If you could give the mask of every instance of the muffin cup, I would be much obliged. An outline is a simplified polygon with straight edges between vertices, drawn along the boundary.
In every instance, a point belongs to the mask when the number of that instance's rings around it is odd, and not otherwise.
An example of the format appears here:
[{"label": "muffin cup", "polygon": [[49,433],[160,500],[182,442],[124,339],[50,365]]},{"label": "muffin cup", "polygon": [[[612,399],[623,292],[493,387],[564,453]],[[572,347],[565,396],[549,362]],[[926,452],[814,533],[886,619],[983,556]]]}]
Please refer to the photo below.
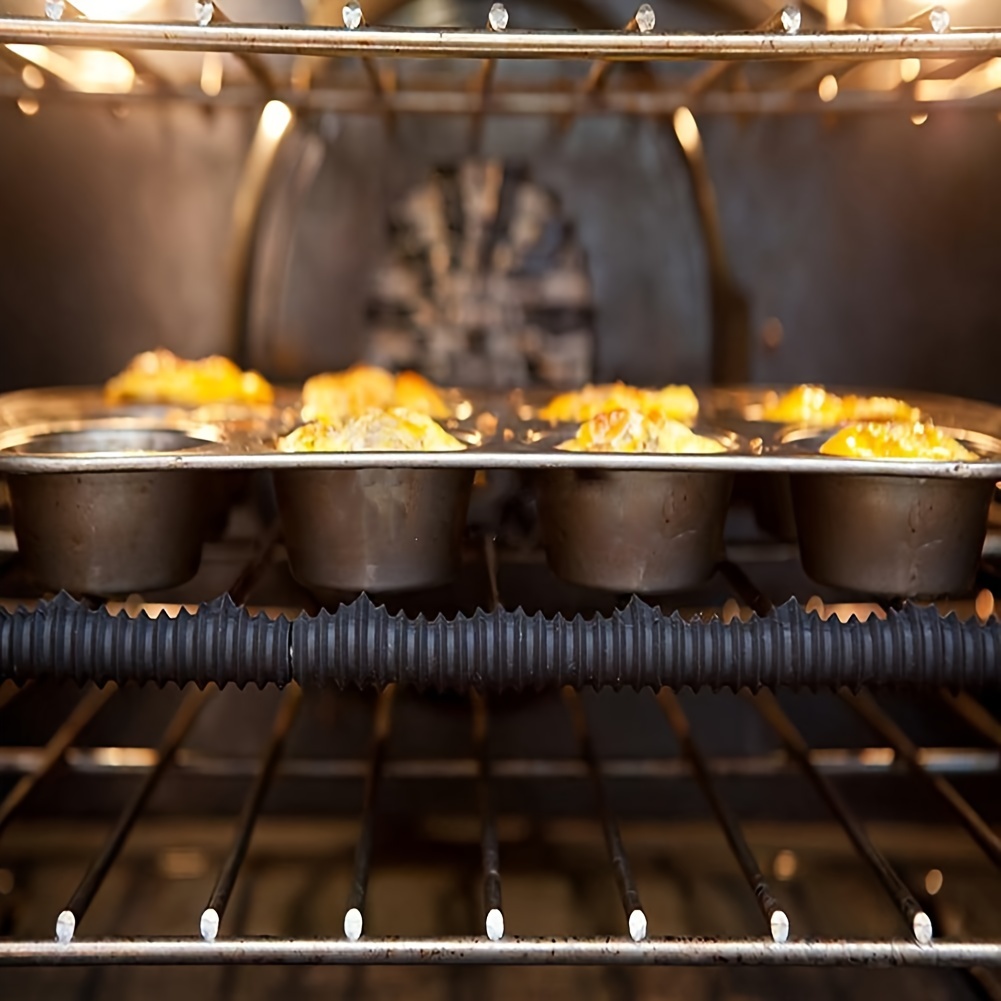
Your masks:
[{"label": "muffin cup", "polygon": [[988,512],[995,487],[991,480],[911,477],[907,476],[800,474],[791,479],[802,564],[808,576],[820,583],[879,596],[906,597],[941,597],[966,592],[973,586],[986,534]]},{"label": "muffin cup", "polygon": [[365,468],[361,469],[293,469],[275,472],[274,479],[291,570],[297,580],[308,587],[341,591],[399,592],[444,584],[453,579],[459,568],[460,548],[474,472],[461,469]]},{"label": "muffin cup", "polygon": [[569,582],[621,593],[663,593],[681,591],[697,586],[710,577],[723,555],[723,528],[732,485],[732,474],[712,471],[616,471],[556,469],[541,472],[538,477],[539,512],[548,562],[556,574]]}]

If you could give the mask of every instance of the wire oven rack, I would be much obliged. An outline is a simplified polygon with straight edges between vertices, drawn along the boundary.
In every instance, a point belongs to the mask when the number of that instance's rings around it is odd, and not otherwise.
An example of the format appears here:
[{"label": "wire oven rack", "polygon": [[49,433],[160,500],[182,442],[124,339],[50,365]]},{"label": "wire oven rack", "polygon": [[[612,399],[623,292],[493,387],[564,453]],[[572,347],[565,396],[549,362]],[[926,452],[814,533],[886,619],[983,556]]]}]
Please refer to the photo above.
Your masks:
[{"label": "wire oven rack", "polygon": [[[52,18],[0,16],[0,61],[19,73],[24,63],[23,45],[86,46],[123,52],[133,61],[142,85],[126,93],[96,94],[61,83],[42,66],[43,76],[54,84],[42,91],[28,87],[19,77],[0,78],[0,93],[18,99],[176,100],[218,106],[256,104],[270,97],[304,110],[383,115],[390,124],[396,114],[545,115],[566,123],[582,113],[669,116],[684,106],[698,113],[771,114],[897,110],[926,111],[933,105],[961,105],[997,110],[999,97],[996,60],[1001,54],[1001,27],[954,28],[947,8],[930,6],[901,24],[878,27],[829,24],[812,4],[782,7],[758,25],[748,25],[738,4],[729,11],[739,29],[708,33],[660,30],[653,7],[643,3],[626,26],[584,30],[522,30],[499,2],[484,10],[484,26],[473,30],[370,26],[358,2],[344,5],[340,25],[317,23],[290,25],[233,23],[214,2],[192,4],[192,22],[89,21],[68,2],[45,4]],[[250,80],[207,90],[181,82],[162,65],[136,52],[232,53],[245,63]],[[588,75],[570,84],[559,76],[544,85],[505,85],[494,82],[497,62],[524,59],[590,62]],[[454,59],[477,61],[470,79],[458,87],[424,75],[404,80],[391,63],[403,59]],[[337,61],[359,57],[366,71],[361,84],[338,75],[331,79],[300,61],[291,71],[263,58],[274,55]],[[874,60],[924,60],[892,86],[857,86],[851,72]],[[641,66],[642,86],[607,87],[608,71],[617,62]],[[769,63],[779,70],[750,85],[729,86],[744,66],[753,63]],[[682,79],[661,80],[648,67],[667,62],[695,67]],[[390,16],[399,4],[374,4],[376,16]],[[330,16],[328,5],[319,4],[318,16]]]},{"label": "wire oven rack", "polygon": [[[914,894],[913,878],[879,849],[867,822],[835,781],[854,774],[894,779],[905,772],[969,837],[993,868],[1001,865],[1001,840],[991,823],[989,795],[982,805],[960,787],[971,776],[994,781],[1001,768],[1001,722],[973,695],[939,690],[939,713],[960,718],[970,747],[918,746],[893,712],[865,690],[822,696],[848,707],[850,716],[878,737],[879,746],[834,748],[812,745],[778,697],[765,689],[738,697],[753,704],[778,750],[738,757],[707,754],[689,713],[690,697],[674,695],[670,688],[628,695],[632,705],[655,703],[662,728],[673,735],[680,753],[667,758],[608,757],[601,752],[593,698],[564,687],[559,709],[571,723],[577,754],[572,757],[497,757],[491,737],[497,697],[466,694],[472,754],[428,759],[390,755],[395,705],[412,689],[386,685],[372,701],[368,757],[304,758],[285,754],[297,720],[318,692],[287,679],[258,762],[224,753],[206,754],[184,747],[203,709],[215,699],[247,697],[248,693],[189,685],[155,747],[87,747],[80,735],[126,686],[85,687],[69,714],[41,747],[0,747],[0,772],[19,776],[0,803],[0,859],[5,830],[38,790],[63,770],[79,776],[133,776],[138,780],[55,922],[53,940],[0,940],[0,965],[417,964],[937,966],[976,970],[979,977],[990,977],[983,967],[1001,966],[1001,941],[972,939],[934,919],[927,899]],[[326,938],[251,937],[223,935],[225,916],[269,793],[279,777],[365,784],[342,934]],[[171,772],[183,778],[226,775],[249,780],[235,830],[204,909],[192,917],[189,937],[87,939],[77,931],[157,790]],[[506,782],[533,784],[564,780],[589,785],[622,910],[622,934],[602,937],[510,937],[502,901],[502,848],[498,833],[498,789]],[[369,937],[365,906],[387,783],[436,782],[473,784],[479,823],[481,922],[464,937],[430,938]],[[780,892],[773,888],[727,793],[727,778],[778,780],[798,771],[851,844],[855,857],[896,912],[903,937],[843,939],[806,938],[791,922]],[[760,920],[758,933],[714,938],[657,937],[664,930],[650,927],[615,806],[618,785],[638,781],[667,782],[694,778],[739,870]],[[261,547],[242,569],[230,593],[238,603],[250,595],[268,547]],[[0,713],[23,691],[47,682],[42,678],[19,688],[7,681],[0,689]],[[738,571],[729,571],[732,587],[758,603],[764,600]]]},{"label": "wire oven rack", "polygon": [[[280,698],[258,760],[231,754],[207,754],[184,746],[202,710],[221,694],[188,688],[155,747],[79,746],[80,733],[116,696],[116,686],[89,689],[44,746],[0,748],[0,772],[20,776],[0,804],[0,834],[37,789],[59,771],[105,781],[125,775],[135,784],[54,923],[51,940],[0,939],[0,966],[279,964],[393,964],[889,966],[977,968],[1001,966],[1001,941],[976,940],[931,917],[933,898],[913,893],[914,874],[886,857],[867,824],[839,787],[843,779],[863,775],[888,783],[905,768],[926,794],[923,811],[943,803],[993,867],[1001,864],[1001,840],[957,784],[973,775],[994,783],[1001,764],[1001,723],[971,697],[943,695],[941,709],[958,715],[971,735],[990,745],[971,748],[918,748],[871,695],[843,695],[843,701],[882,741],[878,747],[821,748],[809,746],[787,710],[771,695],[748,696],[783,749],[742,757],[707,756],[689,718],[689,700],[662,690],[655,699],[664,727],[674,734],[680,754],[664,758],[608,757],[599,753],[595,737],[596,701],[563,693],[578,748],[577,757],[497,757],[491,750],[492,705],[473,699],[467,715],[473,753],[461,757],[401,758],[387,754],[398,694],[389,687],[373,703],[369,754],[343,759],[285,755],[286,745],[310,693],[291,685]],[[294,778],[330,792],[330,783],[365,783],[340,933],[323,938],[226,935],[226,915],[271,787]],[[497,787],[514,782],[543,788],[563,781],[589,786],[621,905],[620,933],[601,937],[511,937],[502,899],[505,848],[498,834]],[[245,784],[243,804],[201,913],[192,910],[188,937],[86,938],[85,918],[127,841],[143,824],[145,808],[169,773],[187,783],[223,775]],[[438,782],[475,788],[480,830],[479,918],[463,938],[370,937],[367,902],[379,827],[386,828],[384,784],[420,786]],[[726,780],[780,782],[798,769],[852,846],[857,862],[896,911],[901,935],[884,939],[817,939],[804,937],[795,910],[786,911],[788,890],[770,882],[745,826],[728,800]],[[737,913],[759,915],[742,936],[708,938],[662,937],[664,929],[650,926],[641,895],[649,877],[633,875],[627,841],[611,795],[619,784],[643,782],[665,794],[685,778],[694,778],[719,829],[732,857],[746,885],[747,905]],[[231,692],[236,715],[246,693]],[[950,835],[939,832],[930,843],[942,847]],[[989,898],[992,875],[981,882]]]}]

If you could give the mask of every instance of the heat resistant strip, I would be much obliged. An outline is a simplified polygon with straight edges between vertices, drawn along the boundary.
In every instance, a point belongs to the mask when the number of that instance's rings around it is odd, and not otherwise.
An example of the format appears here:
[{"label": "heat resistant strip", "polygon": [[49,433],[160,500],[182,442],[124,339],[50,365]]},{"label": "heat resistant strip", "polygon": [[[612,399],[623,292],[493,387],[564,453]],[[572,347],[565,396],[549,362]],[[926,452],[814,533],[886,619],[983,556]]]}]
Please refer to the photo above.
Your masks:
[{"label": "heat resistant strip", "polygon": [[91,609],[64,593],[47,602],[39,602],[33,611],[22,608],[0,614],[0,676],[20,682],[37,679],[113,682],[197,683],[201,688],[209,683],[265,686],[270,683],[285,685],[291,680],[289,621],[283,618],[271,620],[263,614],[253,615],[227,595],[192,612],[182,609],[175,619],[164,614],[152,619],[143,613],[132,619],[124,611],[112,616],[105,608]]},{"label": "heat resistant strip", "polygon": [[591,687],[827,688],[890,685],[979,689],[998,688],[1001,681],[1001,622],[942,616],[935,608],[910,605],[864,621],[823,620],[791,600],[767,615],[741,620],[686,621],[677,613],[668,615],[636,599],[610,616],[554,618],[501,609],[432,620],[393,615],[364,596],[349,605],[291,621],[252,614],[226,597],[175,618],[113,615],[62,595],[29,611],[0,612],[0,678],[96,681],[256,685],[298,683],[367,688],[399,683],[421,689],[506,691],[560,686]]},{"label": "heat resistant strip", "polygon": [[440,690],[475,688],[498,691],[568,685],[577,688],[592,686],[750,688],[789,686],[812,689],[887,684],[981,688],[996,687],[1000,679],[1001,623],[993,619],[984,624],[912,605],[888,612],[886,620],[824,621],[791,600],[766,616],[754,616],[748,621],[686,621],[677,612],[669,616],[637,599],[610,616],[567,619],[502,610],[432,620],[392,615],[363,596],[351,605],[310,618],[302,616],[291,625],[297,678],[303,684],[382,686],[393,682]]}]

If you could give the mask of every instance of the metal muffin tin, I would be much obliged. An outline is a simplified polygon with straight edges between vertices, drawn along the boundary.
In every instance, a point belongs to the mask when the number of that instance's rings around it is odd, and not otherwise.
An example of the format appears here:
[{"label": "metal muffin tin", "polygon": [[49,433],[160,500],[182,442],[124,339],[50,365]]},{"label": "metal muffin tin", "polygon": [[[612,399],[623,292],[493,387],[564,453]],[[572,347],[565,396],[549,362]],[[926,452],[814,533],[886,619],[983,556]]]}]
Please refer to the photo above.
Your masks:
[{"label": "metal muffin tin", "polygon": [[[574,429],[541,423],[527,394],[454,394],[471,402],[448,427],[470,443],[458,452],[279,453],[274,441],[296,424],[294,393],[286,393],[275,409],[223,408],[217,413],[104,407],[98,390],[40,391],[0,397],[0,472],[17,481],[53,476],[68,490],[85,475],[272,471],[276,476],[294,572],[308,585],[345,590],[399,590],[444,581],[454,563],[456,525],[461,523],[473,471],[505,468],[535,473],[550,560],[558,573],[576,582],[623,591],[662,591],[688,587],[707,576],[720,552],[721,525],[733,473],[811,477],[796,505],[807,570],[818,579],[880,594],[921,594],[961,589],[967,584],[970,555],[983,535],[987,498],[1001,475],[1001,408],[928,394],[899,393],[942,426],[960,428],[984,458],[976,463],[848,459],[817,454],[817,443],[757,420],[766,389],[699,390],[703,426],[695,430],[720,436],[728,450],[717,454],[676,455],[568,452],[557,447]],[[951,507],[965,526],[965,536],[923,518],[930,534],[959,539],[965,555],[948,571],[943,557],[935,570],[910,567],[884,579],[861,571],[867,562],[898,560],[855,545],[856,564],[846,573],[821,556],[834,513],[865,510],[866,491],[887,495],[886,479],[917,496],[936,496],[935,508]],[[23,445],[55,431],[85,430],[109,421],[174,430],[206,429],[197,448],[53,452]],[[826,484],[851,479],[858,498],[843,497],[837,506],[823,500]],[[123,479],[120,490],[127,493],[133,488]]]},{"label": "metal muffin tin", "polygon": [[[9,481],[13,527],[27,572],[40,586],[82,594],[116,595],[177,585],[193,577],[199,567],[203,539],[214,518],[225,474],[215,472],[144,470],[100,473],[80,472],[12,476]],[[203,448],[208,444],[197,428],[182,429],[113,422],[67,427],[29,436],[11,447],[16,454],[24,456],[180,452]]]},{"label": "metal muffin tin", "polygon": [[[208,470],[357,469],[364,468],[507,469],[704,470],[769,473],[830,472],[858,474],[1001,480],[1001,409],[962,400],[909,393],[905,396],[944,426],[958,427],[993,438],[998,444],[983,461],[975,463],[845,459],[806,453],[783,442],[778,432],[766,438],[755,433],[755,425],[742,421],[734,407],[740,393],[732,390],[698,390],[705,428],[734,435],[740,446],[724,453],[708,455],[580,453],[557,450],[558,435],[532,439],[532,422],[522,420],[506,394],[467,394],[476,402],[470,417],[454,425],[478,434],[477,442],[461,452],[278,453],[274,448],[274,437],[291,426],[292,417],[281,409],[248,421],[221,419],[217,422],[218,439],[203,448],[152,453],[47,455],[17,453],[9,447],[26,434],[41,433],[54,422],[45,408],[60,399],[64,423],[77,399],[93,401],[100,396],[95,390],[62,392],[39,391],[32,405],[30,393],[21,393],[13,423],[6,397],[0,397],[0,474],[188,469]],[[138,413],[142,408],[115,408],[115,415]],[[491,414],[490,430],[483,430],[479,420]],[[169,426],[175,411],[165,412],[164,426]],[[83,417],[97,418],[93,410]]]}]

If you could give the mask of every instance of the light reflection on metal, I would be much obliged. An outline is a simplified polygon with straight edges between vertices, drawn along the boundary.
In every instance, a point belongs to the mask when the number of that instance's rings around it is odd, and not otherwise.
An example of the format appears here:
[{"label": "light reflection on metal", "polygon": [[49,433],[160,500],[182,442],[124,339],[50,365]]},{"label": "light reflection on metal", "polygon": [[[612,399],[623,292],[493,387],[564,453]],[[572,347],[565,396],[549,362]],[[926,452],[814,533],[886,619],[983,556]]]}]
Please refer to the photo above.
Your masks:
[{"label": "light reflection on metal", "polygon": [[837,97],[839,90],[839,84],[836,76],[832,74],[827,74],[819,81],[818,88],[818,95],[823,102],[828,103],[832,101]]},{"label": "light reflection on metal", "polygon": [[697,124],[691,111],[683,105],[674,113],[673,120],[674,127],[678,140],[685,152],[691,155],[701,150],[701,138]]},{"label": "light reflection on metal", "polygon": [[929,79],[917,80],[914,85],[914,96],[919,101],[926,102],[959,99],[971,99],[1001,88],[1001,57],[995,57],[954,79]]},{"label": "light reflection on metal", "polygon": [[127,94],[132,90],[135,80],[135,69],[129,61],[117,53],[85,49],[66,51],[57,51],[42,45],[12,43],[6,47],[22,59],[47,72],[75,90],[87,93]]},{"label": "light reflection on metal", "polygon": [[206,53],[203,59],[200,80],[201,89],[207,95],[213,97],[218,95],[222,89],[224,74],[224,63],[222,57],[217,53]]},{"label": "light reflection on metal", "polygon": [[246,300],[246,286],[251,259],[253,239],[262,202],[274,162],[284,137],[294,122],[294,113],[288,104],[272,99],[262,110],[256,131],[246,158],[234,199],[230,238],[229,269],[231,343],[242,343],[242,331],[244,324],[244,304]]}]

